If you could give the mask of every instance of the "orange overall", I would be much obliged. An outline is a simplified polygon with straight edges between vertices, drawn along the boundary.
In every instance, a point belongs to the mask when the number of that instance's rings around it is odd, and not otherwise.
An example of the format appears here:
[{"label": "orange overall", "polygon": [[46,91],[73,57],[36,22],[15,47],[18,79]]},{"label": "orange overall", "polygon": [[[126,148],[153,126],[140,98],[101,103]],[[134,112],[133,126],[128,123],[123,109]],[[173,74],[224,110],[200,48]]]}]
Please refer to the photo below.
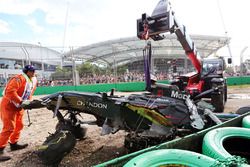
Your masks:
[{"label": "orange overall", "polygon": [[8,143],[8,141],[13,144],[17,142],[20,137],[20,133],[23,128],[23,119],[24,111],[20,106],[21,102],[24,100],[31,99],[32,96],[36,88],[36,80],[35,78],[31,80],[28,78],[26,74],[19,74],[10,79],[10,80],[7,84],[3,93],[3,96],[0,107],[0,116],[3,123],[2,132],[1,130],[0,137],[0,148],[4,148]]}]

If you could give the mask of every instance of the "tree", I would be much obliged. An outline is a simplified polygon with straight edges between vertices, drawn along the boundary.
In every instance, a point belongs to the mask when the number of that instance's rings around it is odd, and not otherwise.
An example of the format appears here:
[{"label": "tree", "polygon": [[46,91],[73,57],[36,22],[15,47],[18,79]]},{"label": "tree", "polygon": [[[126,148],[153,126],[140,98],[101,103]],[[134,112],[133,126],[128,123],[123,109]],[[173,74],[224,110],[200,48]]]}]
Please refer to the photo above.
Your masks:
[{"label": "tree", "polygon": [[123,65],[119,66],[117,68],[117,74],[120,75],[124,74],[128,68],[128,64]]},{"label": "tree", "polygon": [[230,66],[226,68],[225,71],[225,72],[229,74],[233,74],[234,72],[234,70],[232,66]]},{"label": "tree", "polygon": [[90,62],[86,62],[84,63],[83,63],[77,67],[78,72],[79,70],[79,75],[80,77],[89,76],[95,73],[93,72],[95,71],[93,66]]},{"label": "tree", "polygon": [[51,79],[54,80],[68,80],[72,79],[72,68],[60,68],[59,65],[56,69],[56,72],[52,73],[51,75]]}]

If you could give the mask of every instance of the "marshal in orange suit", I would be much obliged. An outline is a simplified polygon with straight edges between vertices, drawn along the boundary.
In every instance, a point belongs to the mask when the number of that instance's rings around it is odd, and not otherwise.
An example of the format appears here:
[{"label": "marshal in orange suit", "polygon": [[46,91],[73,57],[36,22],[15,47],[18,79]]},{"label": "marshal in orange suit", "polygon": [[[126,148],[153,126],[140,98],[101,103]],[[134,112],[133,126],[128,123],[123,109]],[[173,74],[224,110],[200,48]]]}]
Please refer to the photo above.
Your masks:
[{"label": "marshal in orange suit", "polygon": [[3,92],[3,97],[0,106],[0,115],[3,125],[2,130],[0,134],[0,161],[6,161],[12,158],[3,151],[9,142],[10,146],[10,150],[13,151],[22,149],[26,148],[29,144],[20,144],[18,143],[20,136],[21,131],[23,128],[23,121],[24,109],[20,106],[27,105],[30,101],[35,90],[37,85],[37,81],[35,75],[35,70],[34,66],[30,65],[26,65],[23,70],[23,74],[18,74],[11,78],[8,82]]}]

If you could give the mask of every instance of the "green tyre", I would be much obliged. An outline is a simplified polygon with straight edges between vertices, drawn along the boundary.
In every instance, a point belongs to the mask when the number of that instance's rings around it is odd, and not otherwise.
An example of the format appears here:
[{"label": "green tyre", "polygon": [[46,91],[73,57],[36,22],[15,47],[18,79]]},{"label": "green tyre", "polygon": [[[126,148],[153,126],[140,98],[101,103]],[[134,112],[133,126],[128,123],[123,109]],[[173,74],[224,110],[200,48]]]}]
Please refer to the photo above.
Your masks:
[{"label": "green tyre", "polygon": [[240,153],[238,152],[249,154],[249,146],[248,146],[250,142],[250,129],[238,127],[222,127],[224,128],[220,128],[214,129],[208,132],[205,136],[203,140],[202,151],[203,154],[211,157],[212,158],[220,160],[224,160],[229,159],[233,157],[229,152],[236,153]]},{"label": "green tyre", "polygon": [[[250,128],[250,115],[245,116],[242,120],[242,127],[246,128]],[[249,135],[250,135],[250,134],[249,133]]]},{"label": "green tyre", "polygon": [[156,150],[147,152],[135,157],[126,163],[124,167],[146,167],[173,166],[179,166],[198,167],[208,167],[214,165],[216,162],[216,160],[207,156],[194,152],[185,150],[173,149],[159,149],[161,150]]}]

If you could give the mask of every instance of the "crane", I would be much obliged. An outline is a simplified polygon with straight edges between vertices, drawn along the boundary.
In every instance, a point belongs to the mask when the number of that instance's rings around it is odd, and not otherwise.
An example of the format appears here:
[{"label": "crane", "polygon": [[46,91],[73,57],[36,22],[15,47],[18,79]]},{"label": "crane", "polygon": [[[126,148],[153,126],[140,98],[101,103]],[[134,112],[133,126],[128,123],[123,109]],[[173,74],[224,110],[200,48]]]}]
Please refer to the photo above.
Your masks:
[{"label": "crane", "polygon": [[[145,13],[143,13],[140,19],[137,19],[137,37],[142,40],[147,40],[151,38],[155,41],[162,40],[165,38],[164,33],[174,33],[176,36],[187,56],[192,63],[196,70],[196,72],[183,75],[178,77],[177,81],[171,83],[178,86],[181,91],[186,91],[192,98],[208,90],[212,89],[216,89],[218,91],[214,91],[206,95],[207,97],[211,98],[212,103],[218,112],[223,112],[224,106],[227,99],[227,89],[226,78],[223,77],[223,73],[225,66],[225,62],[223,58],[218,58],[211,60],[202,60],[196,48],[194,43],[187,32],[185,26],[180,23],[175,15],[175,12],[172,10],[171,5],[168,0],[160,0],[154,10],[151,16],[149,16]],[[149,52],[144,52],[149,54],[152,49],[149,49]],[[148,61],[152,62],[151,61],[149,55]],[[147,65],[148,69],[151,66]],[[150,80],[146,78],[146,81]],[[144,76],[149,76],[148,74]]]}]

